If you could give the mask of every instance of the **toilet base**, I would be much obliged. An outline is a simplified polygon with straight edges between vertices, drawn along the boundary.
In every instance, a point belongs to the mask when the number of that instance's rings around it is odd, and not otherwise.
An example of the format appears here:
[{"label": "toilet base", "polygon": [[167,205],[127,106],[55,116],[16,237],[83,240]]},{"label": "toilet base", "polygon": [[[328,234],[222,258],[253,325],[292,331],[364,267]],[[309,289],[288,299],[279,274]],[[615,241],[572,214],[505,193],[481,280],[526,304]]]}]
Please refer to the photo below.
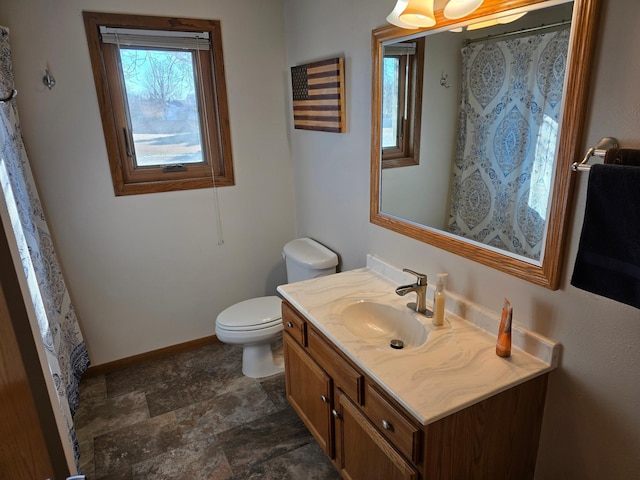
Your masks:
[{"label": "toilet base", "polygon": [[243,345],[242,373],[246,376],[252,378],[260,378],[270,376],[284,371],[284,360],[282,356],[282,352],[274,351],[271,343],[265,343],[254,345]]}]

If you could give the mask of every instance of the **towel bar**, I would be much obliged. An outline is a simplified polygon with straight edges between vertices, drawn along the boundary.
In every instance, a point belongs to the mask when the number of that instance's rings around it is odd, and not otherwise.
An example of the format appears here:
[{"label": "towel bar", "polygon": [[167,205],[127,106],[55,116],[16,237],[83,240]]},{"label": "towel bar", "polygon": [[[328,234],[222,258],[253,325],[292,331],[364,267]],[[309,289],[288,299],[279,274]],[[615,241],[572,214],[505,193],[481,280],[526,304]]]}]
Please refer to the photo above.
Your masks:
[{"label": "towel bar", "polygon": [[618,148],[619,146],[618,142],[615,138],[611,137],[606,137],[601,139],[595,147],[591,147],[587,152],[584,158],[581,163],[575,162],[571,165],[571,171],[587,171],[592,167],[587,163],[592,156],[603,157],[606,155],[608,149],[613,148]]}]

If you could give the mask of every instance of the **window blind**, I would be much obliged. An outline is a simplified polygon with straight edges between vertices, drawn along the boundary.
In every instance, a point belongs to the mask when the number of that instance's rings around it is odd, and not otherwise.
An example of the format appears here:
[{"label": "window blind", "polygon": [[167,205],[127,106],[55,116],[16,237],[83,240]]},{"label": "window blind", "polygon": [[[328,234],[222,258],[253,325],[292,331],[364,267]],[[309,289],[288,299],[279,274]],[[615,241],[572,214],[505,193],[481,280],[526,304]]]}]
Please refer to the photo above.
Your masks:
[{"label": "window blind", "polygon": [[411,43],[405,42],[403,43],[397,43],[389,45],[384,45],[384,55],[390,56],[403,55],[414,55],[416,52],[416,43]]},{"label": "window blind", "polygon": [[160,30],[130,29],[101,26],[100,32],[103,43],[115,44],[123,46],[131,46],[155,48],[169,48],[189,50],[210,50],[210,41],[209,32],[166,31]]}]

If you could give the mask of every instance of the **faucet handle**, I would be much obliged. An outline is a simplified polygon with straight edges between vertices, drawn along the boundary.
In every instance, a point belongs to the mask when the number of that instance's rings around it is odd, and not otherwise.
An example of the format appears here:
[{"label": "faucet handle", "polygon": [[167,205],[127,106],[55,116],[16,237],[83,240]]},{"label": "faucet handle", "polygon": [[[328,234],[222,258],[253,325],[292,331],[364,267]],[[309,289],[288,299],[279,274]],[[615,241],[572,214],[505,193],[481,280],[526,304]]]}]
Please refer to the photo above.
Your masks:
[{"label": "faucet handle", "polygon": [[425,274],[419,273],[407,268],[404,268],[403,271],[411,274],[417,277],[417,285],[422,286],[427,285],[427,275]]}]

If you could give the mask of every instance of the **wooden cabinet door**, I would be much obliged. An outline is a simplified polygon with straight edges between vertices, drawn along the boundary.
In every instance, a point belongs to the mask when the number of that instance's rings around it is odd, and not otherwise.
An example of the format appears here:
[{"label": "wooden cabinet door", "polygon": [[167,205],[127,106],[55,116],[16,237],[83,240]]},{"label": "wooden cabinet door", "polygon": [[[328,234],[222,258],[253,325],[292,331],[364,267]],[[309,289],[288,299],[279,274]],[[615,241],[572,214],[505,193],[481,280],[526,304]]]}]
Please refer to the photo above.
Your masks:
[{"label": "wooden cabinet door", "polygon": [[344,479],[355,480],[418,480],[418,473],[414,467],[401,456],[367,419],[353,402],[339,390],[336,408],[336,452],[337,462],[340,472]]},{"label": "wooden cabinet door", "polygon": [[289,334],[283,334],[285,367],[286,393],[288,401],[312,433],[320,445],[330,458],[334,458],[333,449],[333,427],[331,417],[331,379]]}]

